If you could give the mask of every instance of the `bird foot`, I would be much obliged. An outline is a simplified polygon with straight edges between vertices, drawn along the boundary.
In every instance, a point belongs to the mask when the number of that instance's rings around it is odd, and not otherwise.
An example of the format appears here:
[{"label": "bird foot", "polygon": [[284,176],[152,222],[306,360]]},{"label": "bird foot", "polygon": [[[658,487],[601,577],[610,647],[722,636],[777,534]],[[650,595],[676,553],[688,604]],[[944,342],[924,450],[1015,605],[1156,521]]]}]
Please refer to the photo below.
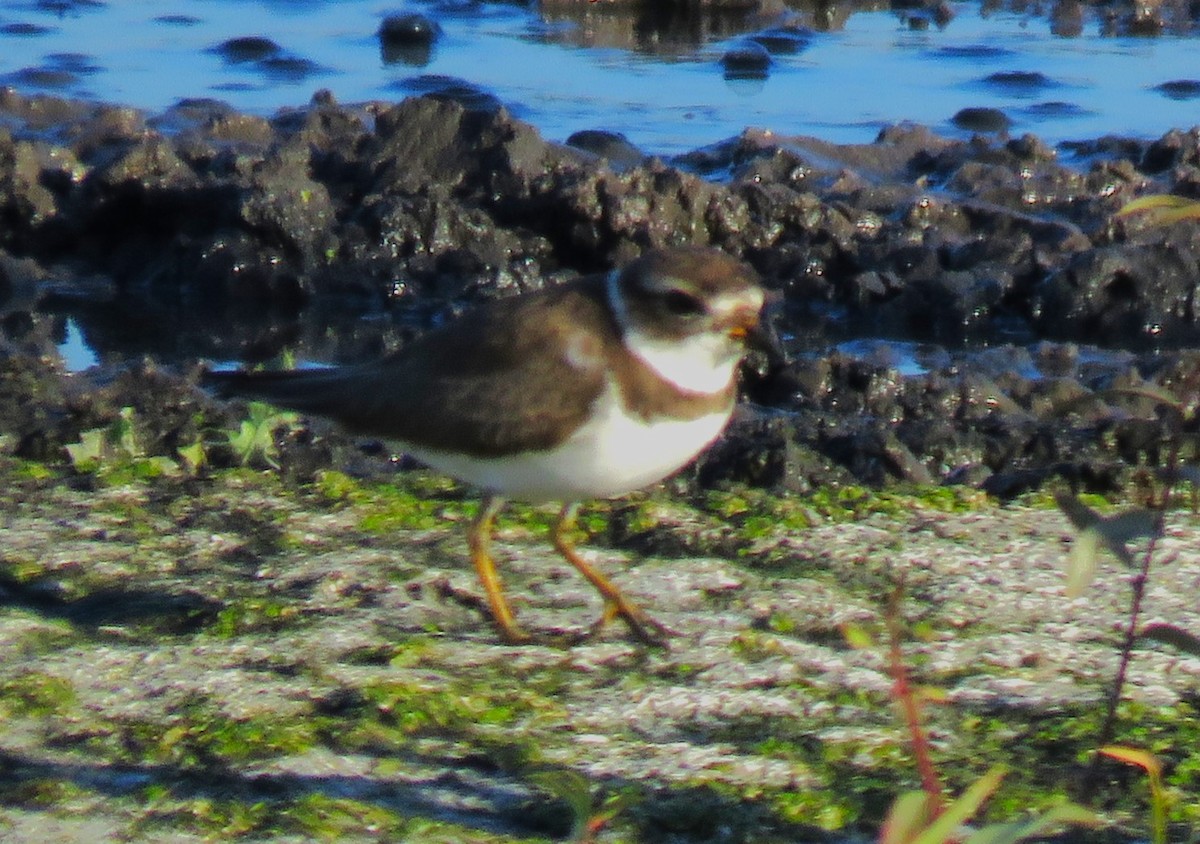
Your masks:
[{"label": "bird foot", "polygon": [[534,641],[534,636],[522,629],[514,625],[506,626],[498,624],[497,627],[499,634],[505,643],[511,645],[520,645],[529,644]]},{"label": "bird foot", "polygon": [[592,626],[589,631],[589,637],[599,634],[612,620],[619,618],[626,624],[634,638],[649,647],[669,649],[669,638],[679,635],[679,631],[674,630],[662,624],[628,603],[609,600],[605,602],[604,610],[601,616]]}]

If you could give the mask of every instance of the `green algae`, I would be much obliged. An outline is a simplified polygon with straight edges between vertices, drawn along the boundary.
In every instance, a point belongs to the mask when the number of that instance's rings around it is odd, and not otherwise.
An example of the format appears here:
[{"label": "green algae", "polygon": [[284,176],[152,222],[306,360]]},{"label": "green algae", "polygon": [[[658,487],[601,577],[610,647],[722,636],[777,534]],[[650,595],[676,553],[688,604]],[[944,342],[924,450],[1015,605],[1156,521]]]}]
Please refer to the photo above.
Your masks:
[{"label": "green algae", "polygon": [[68,679],[37,671],[27,671],[0,682],[0,711],[10,717],[41,717],[62,715],[74,709],[78,702],[75,686]]},{"label": "green algae", "polygon": [[[406,758],[530,776],[551,756],[584,768],[605,752],[573,745],[578,731],[606,729],[605,741],[618,745],[636,733],[579,723],[594,697],[616,688],[632,702],[664,683],[687,687],[714,671],[711,653],[695,652],[576,665],[562,655],[544,654],[539,664],[517,663],[499,646],[494,661],[453,662],[462,634],[420,633],[388,638],[372,628],[322,664],[318,652],[296,654],[265,667],[315,687],[291,714],[230,712],[209,695],[171,701],[158,716],[82,708],[83,690],[56,684],[54,673],[14,663],[0,672],[0,708],[30,724],[70,716],[66,728],[48,731],[54,751],[115,764],[157,766],[171,784],[195,775],[214,776],[319,752],[370,755],[381,772],[398,771]],[[212,470],[198,479],[142,478],[125,485],[72,490],[17,462],[0,459],[0,477],[19,474],[28,494],[6,505],[27,514],[43,507],[57,518],[38,522],[96,549],[96,557],[55,569],[36,549],[4,553],[0,562],[12,583],[37,585],[50,576],[70,599],[151,584],[169,594],[196,588],[219,604],[194,630],[177,629],[162,641],[268,649],[276,637],[312,636],[319,642],[322,621],[371,603],[329,598],[313,612],[311,588],[275,589],[273,573],[317,550],[335,552],[389,533],[388,544],[404,549],[408,536],[433,532],[453,544],[476,507],[467,490],[425,473],[405,473],[384,483],[325,472],[310,486],[283,481],[274,473],[246,469]],[[613,840],[655,840],[667,823],[697,840],[722,823],[749,841],[782,829],[871,830],[897,793],[916,784],[912,761],[887,694],[802,675],[772,688],[804,703],[793,719],[751,711],[689,737],[701,745],[727,746],[748,757],[787,762],[810,786],[724,781],[719,768],[634,784],[638,804],[613,822]],[[693,544],[727,560],[731,570],[765,568],[772,574],[836,584],[845,601],[868,601],[889,583],[886,555],[831,572],[827,559],[771,561],[772,543],[826,526],[866,520],[900,523],[919,507],[932,513],[985,512],[995,506],[969,493],[937,490],[876,495],[860,490],[792,497],[732,489],[692,503],[650,495],[586,507],[579,522],[589,541],[620,546],[656,533],[696,532]],[[110,811],[127,819],[134,838],[168,827],[211,837],[249,838],[291,835],[320,840],[391,837],[423,841],[530,841],[536,833],[495,834],[425,817],[413,817],[380,799],[282,790],[268,799],[230,785],[231,796],[187,796],[170,787],[127,798],[105,798]],[[1012,818],[1070,798],[1099,723],[1093,707],[1081,705],[1040,712],[930,706],[928,712],[947,786],[957,793],[996,761],[1014,769],[991,802],[988,818]],[[1200,815],[1195,702],[1168,707],[1125,704],[1117,740],[1148,748],[1166,760],[1174,824],[1195,826]],[[795,611],[775,611],[731,637],[727,664],[767,666],[792,658],[797,643],[838,651],[839,628]],[[37,778],[0,782],[0,792],[32,805],[66,807],[95,792],[65,779]],[[53,653],[58,644],[85,651],[94,645],[69,624],[33,615],[17,661]],[[1144,792],[1134,773],[1111,774],[1102,797],[1113,816],[1133,825],[1145,818]],[[517,507],[503,521],[506,543],[537,545],[554,512]],[[917,621],[949,643],[1003,628],[1003,619],[967,628],[939,627],[936,604],[913,599]],[[969,676],[1022,672],[992,665],[962,667],[921,678],[943,686]],[[127,642],[153,643],[160,635],[149,625]],[[420,568],[400,563],[384,580]],[[214,535],[226,543],[213,551],[204,542]],[[939,539],[961,545],[968,540],[950,534]],[[26,609],[5,614],[19,623]],[[894,545],[917,541],[897,534]]]},{"label": "green algae", "polygon": [[318,739],[317,727],[312,720],[303,718],[281,718],[270,711],[251,716],[235,717],[224,713],[216,703],[197,695],[181,704],[174,706],[160,718],[123,717],[106,721],[100,719],[106,731],[85,739],[85,744],[92,750],[119,761],[131,763],[168,763],[183,769],[225,768],[232,764],[302,753],[316,746]]}]

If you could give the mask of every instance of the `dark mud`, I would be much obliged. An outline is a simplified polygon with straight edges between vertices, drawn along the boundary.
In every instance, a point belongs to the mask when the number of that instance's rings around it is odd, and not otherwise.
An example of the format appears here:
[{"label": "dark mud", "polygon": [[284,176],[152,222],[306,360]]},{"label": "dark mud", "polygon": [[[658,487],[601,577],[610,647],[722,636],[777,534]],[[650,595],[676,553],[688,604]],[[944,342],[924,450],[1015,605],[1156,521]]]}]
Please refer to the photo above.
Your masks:
[{"label": "dark mud", "polygon": [[[1070,602],[1061,591],[1070,524],[1050,506],[998,508],[969,484],[1004,499],[1041,486],[1126,494],[1175,461],[1195,459],[1197,227],[1187,223],[1157,229],[1112,214],[1132,197],[1153,192],[1196,193],[1197,134],[1175,133],[1152,143],[1107,139],[1053,151],[1035,139],[952,141],[906,126],[856,148],[753,132],[671,162],[649,159],[618,138],[590,138],[591,151],[549,143],[476,91],[430,78],[431,96],[394,105],[340,106],[327,96],[267,121],[203,100],[152,117],[122,108],[0,93],[0,641],[9,656],[0,667],[0,837],[11,840],[533,841],[568,835],[571,801],[624,799],[602,842],[849,841],[873,835],[894,795],[915,785],[882,651],[846,648],[843,625],[881,629],[881,597],[907,576],[906,613],[932,632],[905,647],[922,683],[946,689],[949,704],[928,713],[949,789],[959,793],[996,761],[1014,768],[995,815],[1005,819],[1075,797],[1115,668],[1130,586],[1108,563],[1088,597]],[[197,389],[198,360],[362,359],[398,345],[470,304],[616,265],[653,246],[711,242],[754,263],[779,299],[776,318],[794,357],[789,365],[749,362],[743,406],[725,439],[663,490],[584,510],[593,555],[677,634],[668,653],[647,653],[611,633],[569,650],[503,647],[484,621],[460,526],[472,515],[468,492],[389,461],[386,451],[319,427],[279,425],[271,458],[281,472],[244,471],[229,438],[246,413]],[[1119,737],[1144,735],[1166,761],[1181,815],[1194,819],[1196,659],[1142,640],[1133,660]],[[544,547],[538,513],[507,520],[498,547],[522,620],[538,631],[580,631],[596,617],[591,595]],[[1195,630],[1196,516],[1172,513],[1146,603],[1154,617]],[[1128,827],[1099,841],[1143,838],[1142,781],[1107,771],[1097,802]],[[59,353],[69,320],[97,353],[98,365],[71,374]],[[89,470],[80,439],[106,425],[127,451]],[[919,485],[914,497],[847,487]],[[201,444],[208,463],[183,465]]]},{"label": "dark mud", "polygon": [[[348,361],[380,354],[480,299],[508,295],[621,263],[650,247],[686,242],[711,243],[749,260],[779,297],[776,320],[795,357],[791,366],[747,372],[746,389],[754,404],[695,475],[705,484],[730,481],[801,490],[835,482],[972,483],[1005,497],[1063,476],[1080,489],[1109,493],[1129,484],[1131,467],[1161,466],[1179,444],[1186,460],[1194,451],[1199,326],[1195,300],[1200,230],[1189,221],[1162,228],[1112,214],[1131,198],[1152,192],[1198,193],[1200,133],[1175,131],[1153,142],[1109,138],[1052,149],[1033,137],[955,141],[914,126],[886,129],[872,145],[843,146],[755,131],[668,162],[640,155],[624,141],[610,164],[593,136],[585,149],[548,142],[490,100],[450,80],[429,79],[430,95],[394,104],[340,105],[327,95],[270,119],[239,114],[213,101],[192,101],[153,117],[122,107],[0,93],[0,342],[4,351],[0,426],[13,453],[45,458],[123,406],[135,406],[163,448],[192,435],[210,403],[186,378],[195,359],[265,361],[285,351],[305,359]],[[69,316],[103,362],[97,369],[65,378],[56,355]],[[908,342],[863,354],[837,343],[864,335]],[[1163,391],[1159,398],[1129,395],[1148,385]]]}]

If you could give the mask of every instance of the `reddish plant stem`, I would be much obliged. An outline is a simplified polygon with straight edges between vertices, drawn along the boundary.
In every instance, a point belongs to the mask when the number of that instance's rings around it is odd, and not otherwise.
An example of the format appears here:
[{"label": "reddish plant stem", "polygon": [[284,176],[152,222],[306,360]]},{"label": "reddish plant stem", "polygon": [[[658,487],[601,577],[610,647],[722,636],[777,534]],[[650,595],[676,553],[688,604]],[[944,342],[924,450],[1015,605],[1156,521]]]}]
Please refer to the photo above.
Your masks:
[{"label": "reddish plant stem", "polygon": [[889,667],[893,682],[893,695],[900,706],[909,732],[911,746],[923,789],[929,800],[930,815],[935,818],[942,813],[944,805],[943,791],[932,758],[930,742],[922,721],[920,704],[910,682],[901,647],[903,635],[900,608],[904,589],[903,578],[889,597],[886,616],[886,623],[889,639]]},{"label": "reddish plant stem", "polygon": [[[1141,568],[1131,581],[1132,596],[1129,617],[1124,633],[1118,669],[1107,696],[1105,718],[1098,733],[1097,746],[1102,747],[1114,742],[1119,706],[1136,642],[1138,638],[1140,614],[1156,545],[1157,536],[1151,536],[1142,559]],[[1084,795],[1087,799],[1093,797],[1098,786],[1102,756],[1098,753],[1093,755],[1085,782]],[[1165,508],[1158,513],[1159,524],[1157,534],[1161,536],[1165,526]]]},{"label": "reddish plant stem", "polygon": [[[1141,561],[1141,567],[1131,582],[1132,595],[1129,618],[1124,633],[1118,669],[1107,697],[1105,717],[1098,734],[1097,747],[1103,747],[1114,742],[1115,737],[1119,706],[1136,642],[1138,638],[1140,615],[1158,538],[1165,534],[1166,515],[1174,500],[1174,477],[1172,473],[1168,479],[1157,507],[1157,518],[1156,529],[1149,539]],[[1092,757],[1088,770],[1083,782],[1083,795],[1086,800],[1094,797],[1100,782],[1102,755],[1096,752]],[[1176,442],[1172,447],[1168,459],[1168,465],[1172,471],[1179,465],[1179,448]]]}]

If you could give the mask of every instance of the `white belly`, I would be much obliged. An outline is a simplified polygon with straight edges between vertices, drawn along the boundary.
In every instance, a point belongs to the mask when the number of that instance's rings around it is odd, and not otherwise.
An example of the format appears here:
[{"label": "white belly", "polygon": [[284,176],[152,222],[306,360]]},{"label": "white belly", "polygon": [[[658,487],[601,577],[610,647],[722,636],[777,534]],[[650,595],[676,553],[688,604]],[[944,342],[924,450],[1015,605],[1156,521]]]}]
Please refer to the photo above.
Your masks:
[{"label": "white belly", "polygon": [[527,452],[502,458],[478,458],[406,447],[407,451],[433,468],[492,493],[528,501],[576,501],[620,495],[654,483],[675,472],[718,437],[732,413],[729,409],[686,421],[659,418],[647,422],[626,414],[613,392],[599,399],[596,416],[556,449],[546,452]]}]

